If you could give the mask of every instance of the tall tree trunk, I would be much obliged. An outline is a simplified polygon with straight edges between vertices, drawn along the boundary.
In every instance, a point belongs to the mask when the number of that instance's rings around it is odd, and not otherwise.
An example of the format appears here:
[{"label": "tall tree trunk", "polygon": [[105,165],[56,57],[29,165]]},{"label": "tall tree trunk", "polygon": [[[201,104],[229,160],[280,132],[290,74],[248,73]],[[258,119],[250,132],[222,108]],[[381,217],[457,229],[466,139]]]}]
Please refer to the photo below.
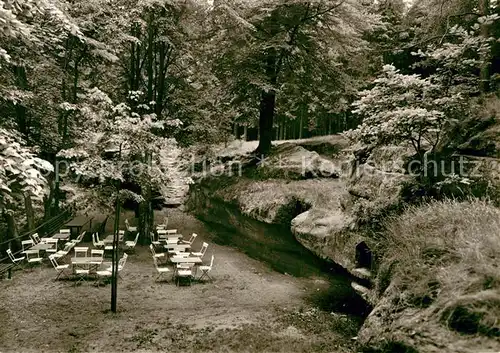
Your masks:
[{"label": "tall tree trunk", "polygon": [[52,205],[54,198],[55,189],[54,184],[52,180],[48,180],[49,190],[49,194],[48,196],[44,196],[43,202],[44,206],[44,221],[48,221],[52,216]]},{"label": "tall tree trunk", "polygon": [[[65,42],[65,47],[63,67],[63,72],[61,84],[61,97],[62,101],[67,101],[68,97],[67,79],[69,64],[71,60],[73,49],[73,37],[69,36]],[[60,136],[64,136],[64,127],[66,126],[67,118],[65,111],[61,111],[58,117],[58,132]]]},{"label": "tall tree trunk", "polygon": [[60,186],[59,188],[60,183],[56,178],[54,189],[54,210],[55,214],[58,214],[59,212],[59,204]]},{"label": "tall tree trunk", "polygon": [[[20,132],[27,138],[29,132],[29,128],[27,120],[27,110],[25,105],[22,103],[20,104],[16,104],[15,108],[17,124]],[[26,71],[24,66],[17,66],[17,65],[13,67],[16,80],[16,85],[22,90],[28,90],[28,83],[27,78]]]},{"label": "tall tree trunk", "polygon": [[83,52],[80,57],[76,60],[75,59],[74,70],[73,82],[72,99],[72,103],[75,104],[77,103],[77,99],[79,76],[79,65],[85,54]]},{"label": "tall tree trunk", "polygon": [[[57,125],[57,130],[59,135],[62,136],[63,130],[63,125],[64,115],[66,114],[65,111],[61,110],[62,111],[58,114]],[[66,81],[63,73],[63,77],[61,83],[61,95],[62,101],[65,101],[66,93]]]},{"label": "tall tree trunk", "polygon": [[166,58],[167,52],[164,41],[159,44],[159,66],[157,75],[158,75],[157,99],[156,106],[156,115],[159,117],[163,111],[164,107],[163,105],[165,92],[166,64]]},{"label": "tall tree trunk", "polygon": [[302,112],[300,116],[299,129],[299,139],[302,139],[303,135],[303,117]]},{"label": "tall tree trunk", "polygon": [[247,141],[247,137],[248,129],[247,125],[244,125],[244,129],[243,138],[244,141]]},{"label": "tall tree trunk", "polygon": [[[149,235],[152,230],[153,225],[152,210],[152,193],[150,185],[145,185],[141,191],[141,194],[144,200],[140,203],[139,208],[139,226],[138,230],[140,233],[139,239],[141,244],[146,244],[149,239]],[[152,162],[152,157],[150,152],[145,153],[145,161],[150,167]]]},{"label": "tall tree trunk", "polygon": [[133,91],[135,86],[134,82],[135,76],[135,64],[136,54],[135,52],[136,44],[132,42],[131,44],[130,51],[130,59],[129,78],[129,91]]},{"label": "tall tree trunk", "polygon": [[148,36],[147,59],[147,80],[148,78],[147,87],[147,95],[148,103],[153,101],[153,84],[154,80],[153,65],[154,65],[153,58],[154,33],[153,22],[153,13],[151,12],[149,16],[148,29]]},{"label": "tall tree trunk", "polygon": [[[134,65],[132,68],[132,80],[133,84],[131,87],[131,91],[138,91],[139,89],[140,80],[141,74],[141,43],[136,43],[134,49],[136,50],[131,54],[134,55],[135,53],[135,58],[133,61]],[[134,23],[134,29],[133,27],[132,33],[137,39],[140,35],[140,29],[138,25]]]},{"label": "tall tree trunk", "polygon": [[274,88],[267,90],[262,90],[261,95],[259,113],[259,144],[256,150],[257,154],[268,155],[271,149],[272,143],[273,122],[275,110],[276,94],[274,87],[275,86],[277,81],[276,68],[276,53],[272,48],[266,57],[266,75],[269,80],[269,82]]},{"label": "tall tree trunk", "polygon": [[[14,215],[12,211],[8,209],[4,209],[3,214],[5,221],[7,225],[7,229],[6,236],[7,234],[7,239],[12,239],[17,238],[18,234],[18,230]],[[15,240],[16,246],[17,246],[19,242],[19,241]]]},{"label": "tall tree trunk", "polygon": [[[79,64],[85,54],[83,52],[80,57],[75,60],[73,72],[73,78],[71,94],[70,98],[72,104],[76,104],[78,96],[77,95],[78,91],[79,73]],[[67,146],[68,142],[69,132],[69,115],[72,113],[64,112],[63,111],[62,140],[63,146]]]},{"label": "tall tree trunk", "polygon": [[[485,55],[484,62],[481,66],[480,71],[480,91],[484,93],[489,90],[490,73],[489,66],[490,66],[489,55]],[[489,7],[490,3],[490,0],[479,0],[479,12],[481,16],[485,16],[489,15],[490,11]],[[489,25],[482,23],[481,26],[481,36],[484,38],[489,38],[490,34]]]},{"label": "tall tree trunk", "polygon": [[135,66],[136,64],[135,73],[135,77],[133,90],[138,92],[140,83],[141,75],[141,46],[139,43],[136,48],[136,55]]},{"label": "tall tree trunk", "polygon": [[27,219],[27,225],[29,230],[31,230],[35,228],[35,223],[33,207],[31,195],[29,193],[25,193],[24,195],[25,211]]}]

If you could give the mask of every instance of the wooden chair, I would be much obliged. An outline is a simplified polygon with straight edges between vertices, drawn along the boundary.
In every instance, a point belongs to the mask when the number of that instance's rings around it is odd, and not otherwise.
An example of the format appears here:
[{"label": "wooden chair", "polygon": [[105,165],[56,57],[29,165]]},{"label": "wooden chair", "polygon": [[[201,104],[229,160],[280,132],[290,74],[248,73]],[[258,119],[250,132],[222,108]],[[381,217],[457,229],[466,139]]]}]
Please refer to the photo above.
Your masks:
[{"label": "wooden chair", "polygon": [[154,233],[152,232],[150,232],[151,244],[154,246],[160,246],[161,244],[161,242],[156,240],[155,239]]},{"label": "wooden chair", "polygon": [[177,286],[179,286],[181,281],[181,279],[183,279],[187,280],[188,284],[191,285],[191,283],[193,275],[192,270],[192,266],[194,266],[194,264],[186,263],[182,264],[178,264],[176,265],[175,274],[175,281]]},{"label": "wooden chair", "polygon": [[200,280],[200,281],[205,277],[209,278],[212,282],[213,278],[209,275],[209,273],[212,269],[214,261],[214,256],[212,253],[210,265],[208,266],[203,265],[198,267],[202,272],[202,274],[198,280]]},{"label": "wooden chair", "polygon": [[74,257],[87,257],[88,253],[88,247],[74,247]]},{"label": "wooden chair", "polygon": [[67,242],[62,250],[57,251],[54,255],[53,255],[56,260],[61,258],[67,255],[71,250],[73,248],[75,244],[71,242]]},{"label": "wooden chair", "polygon": [[21,241],[22,248],[22,252],[25,253],[25,251],[29,250],[34,244],[33,240],[23,240],[25,241]]},{"label": "wooden chair", "polygon": [[192,235],[188,241],[183,240],[179,241],[184,244],[188,244],[192,245],[195,240],[197,236],[197,234],[196,233],[192,233]]},{"label": "wooden chair", "polygon": [[38,234],[39,233],[34,233],[30,235],[30,237],[33,242],[33,244],[37,244],[41,242],[40,238]]},{"label": "wooden chair", "polygon": [[130,226],[128,219],[125,219],[125,225],[128,232],[135,232],[137,231],[137,227],[134,227]]},{"label": "wooden chair", "polygon": [[37,264],[41,264],[43,260],[43,258],[41,258],[39,254],[39,250],[28,250],[25,252],[27,261],[30,266],[33,266]]},{"label": "wooden chair", "polygon": [[12,249],[7,249],[7,251],[6,251],[10,259],[13,263],[15,265],[23,269],[23,268],[21,265],[21,264],[26,257],[25,256],[15,257],[11,250]]},{"label": "wooden chair", "polygon": [[126,241],[124,245],[126,250],[134,250],[136,245],[138,241],[139,233],[137,232],[136,236],[134,240],[135,241]]},{"label": "wooden chair", "polygon": [[[165,274],[167,274],[172,271],[166,267],[159,267],[157,258],[154,256],[153,255],[153,259],[155,267],[155,268],[158,274],[156,278],[155,277],[155,281],[157,281]],[[166,280],[167,282],[169,281],[167,280]]]},{"label": "wooden chair", "polygon": [[92,235],[92,239],[94,247],[99,248],[104,248],[105,244],[103,241],[98,240],[98,237],[97,233],[93,233]]},{"label": "wooden chair", "polygon": [[49,254],[53,255],[53,254],[57,253],[58,249],[58,239],[51,238],[47,238],[45,242],[46,244],[50,244],[53,246],[50,248],[46,249],[46,253]]},{"label": "wooden chair", "polygon": [[156,252],[154,248],[153,244],[150,244],[150,249],[153,257],[158,258],[156,259],[160,258],[164,259],[165,262],[166,260],[166,254],[164,253],[156,253]]},{"label": "wooden chair", "polygon": [[70,265],[69,264],[59,265],[56,260],[55,255],[49,255],[49,259],[50,261],[57,273],[57,277],[54,279],[57,280],[59,279],[61,275],[65,275],[66,279],[67,278],[69,277],[69,273],[65,272],[70,269],[69,268]]},{"label": "wooden chair", "polygon": [[84,231],[75,239],[71,240],[71,242],[75,243],[75,245],[81,242],[82,242],[83,239],[86,233],[86,231]]},{"label": "wooden chair", "polygon": [[203,242],[201,250],[198,252],[192,252],[191,254],[192,256],[196,256],[202,258],[203,258],[204,254],[205,254],[209,244],[205,242]]}]

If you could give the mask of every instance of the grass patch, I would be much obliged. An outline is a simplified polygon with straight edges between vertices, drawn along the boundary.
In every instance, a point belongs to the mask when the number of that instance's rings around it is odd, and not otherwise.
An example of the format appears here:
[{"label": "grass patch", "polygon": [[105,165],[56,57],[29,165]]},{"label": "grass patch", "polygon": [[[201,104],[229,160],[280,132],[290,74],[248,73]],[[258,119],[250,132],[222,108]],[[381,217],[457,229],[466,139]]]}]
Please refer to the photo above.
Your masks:
[{"label": "grass patch", "polygon": [[362,321],[354,317],[327,311],[324,311],[314,307],[309,308],[301,308],[301,310],[295,311],[284,312],[280,319],[285,325],[292,325],[298,328],[307,334],[335,333],[345,337],[352,337],[356,335],[361,325]]},{"label": "grass patch", "polygon": [[500,337],[500,323],[498,322],[500,303],[500,296],[493,291],[484,291],[477,294],[462,297],[452,302],[443,312],[442,318],[443,322],[447,324],[449,328],[464,334],[480,334],[492,337]]},{"label": "grass patch", "polygon": [[500,334],[500,325],[497,319],[500,315],[500,272],[498,266],[500,255],[500,210],[487,202],[478,200],[458,202],[448,200],[430,203],[420,207],[410,207],[400,216],[391,218],[386,224],[381,270],[377,278],[378,292],[381,296],[390,281],[397,286],[398,299],[394,304],[396,310],[402,310],[406,307],[426,308],[432,305],[437,320],[450,329],[465,334],[479,334],[489,336],[496,336]]}]

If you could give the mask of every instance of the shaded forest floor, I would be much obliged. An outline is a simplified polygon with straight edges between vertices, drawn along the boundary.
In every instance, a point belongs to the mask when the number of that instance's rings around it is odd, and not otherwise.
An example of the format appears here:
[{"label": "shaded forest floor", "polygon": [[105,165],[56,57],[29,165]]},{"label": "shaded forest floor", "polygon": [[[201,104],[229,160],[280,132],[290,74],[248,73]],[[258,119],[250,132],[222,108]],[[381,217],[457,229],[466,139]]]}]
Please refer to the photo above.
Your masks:
[{"label": "shaded forest floor", "polygon": [[[101,352],[163,351],[268,352],[353,352],[351,337],[356,335],[361,321],[357,318],[321,310],[312,298],[332,292],[327,278],[297,278],[272,271],[267,265],[250,258],[238,250],[211,243],[205,260],[215,254],[215,265],[212,274],[215,279],[212,283],[195,283],[190,287],[177,287],[171,283],[155,283],[156,272],[148,248],[139,246],[128,260],[118,287],[118,314],[110,313],[110,285],[98,287],[91,280],[75,287],[71,281],[54,281],[56,273],[47,263],[31,272],[15,272],[12,280],[0,281],[0,352]],[[195,248],[199,247],[201,240],[196,240]]]},{"label": "shaded forest floor", "polygon": [[[347,141],[340,135],[334,134],[332,135],[327,135],[303,139],[289,140],[273,140],[272,143],[275,146],[286,144],[291,144],[299,146],[303,146],[310,150],[315,150],[319,147],[320,148],[326,146],[336,146],[338,145],[347,146]],[[222,144],[214,146],[214,152],[218,157],[239,156],[251,153],[257,149],[259,141],[251,141],[235,140],[226,145]],[[316,152],[323,154],[321,150]]]}]

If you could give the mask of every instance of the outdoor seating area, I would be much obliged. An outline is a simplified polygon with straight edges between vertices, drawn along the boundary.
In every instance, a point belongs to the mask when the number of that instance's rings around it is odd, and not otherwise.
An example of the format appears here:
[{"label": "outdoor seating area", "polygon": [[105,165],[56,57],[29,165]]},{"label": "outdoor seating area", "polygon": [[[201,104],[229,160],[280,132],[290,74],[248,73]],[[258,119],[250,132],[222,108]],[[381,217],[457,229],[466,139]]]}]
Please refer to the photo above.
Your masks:
[{"label": "outdoor seating area", "polygon": [[[158,225],[156,229],[157,238],[155,238],[155,234],[151,232],[151,241],[150,248],[154,265],[157,272],[156,280],[168,280],[166,275],[170,275],[170,279],[177,285],[186,284],[191,285],[194,280],[199,281],[206,279],[212,280],[208,273],[210,272],[213,266],[214,257],[212,254],[210,265],[203,265],[203,259],[208,248],[209,244],[203,241],[200,249],[196,252],[193,244],[198,235],[194,232],[188,239],[184,239],[183,235],[179,233],[177,229],[166,229],[166,225]],[[200,276],[198,276],[198,270],[200,270]]]},{"label": "outdoor seating area", "polygon": [[[136,234],[126,232],[120,248],[116,297],[117,315],[111,311],[113,286],[111,279],[111,259],[98,252],[92,241],[92,234],[98,232],[100,242],[108,236],[115,222],[111,214],[106,229],[101,231],[97,225],[91,229],[85,227],[76,235],[86,232],[80,242],[58,241],[58,252],[48,255],[41,250],[42,263],[33,265],[31,271],[23,254],[19,253],[15,258],[22,258],[18,266],[12,268],[12,279],[8,280],[8,271],[0,282],[0,292],[2,296],[2,318],[3,352],[35,352],[41,350],[63,352],[120,352],[169,350],[183,352],[200,350],[199,338],[208,350],[219,337],[219,327],[236,326],[245,323],[267,324],[256,332],[271,332],[275,321],[302,308],[309,308],[309,293],[316,296],[317,288],[327,291],[329,284],[315,277],[296,277],[275,272],[268,263],[249,256],[235,246],[222,244],[219,231],[208,227],[199,220],[178,210],[169,210],[170,220],[167,229],[177,229],[177,234],[182,235],[176,245],[192,242],[191,247],[179,256],[169,255],[163,239],[153,248],[158,256],[155,263],[150,247],[151,236],[140,235],[133,251],[125,250],[125,242],[135,240]],[[254,328],[234,336],[230,330],[223,344],[232,344],[244,334],[255,338]],[[131,211],[126,210],[120,220],[120,228],[125,230],[124,221],[127,215],[131,226],[140,224]],[[201,261],[191,266],[191,252],[201,252],[204,242],[208,244]],[[146,345],[142,342],[156,329],[167,331],[156,336],[155,341]],[[21,250],[21,241],[30,239],[27,233],[11,251]],[[158,242],[157,225],[150,229],[154,240]],[[155,212],[155,221],[161,224],[163,219]],[[331,334],[329,325],[327,332],[321,331],[321,337]],[[277,311],[276,307],[287,308],[287,312]],[[75,255],[75,247],[88,249],[80,251]],[[200,323],[200,327],[193,331],[189,328]],[[53,233],[66,228],[61,224]],[[39,231],[40,239],[49,235]],[[6,256],[5,248],[0,250],[0,254]],[[193,342],[187,348],[184,342]],[[171,337],[179,338],[172,342]]]},{"label": "outdoor seating area", "polygon": [[[105,262],[105,251],[101,245],[105,242],[93,243],[95,247],[84,246],[82,242],[87,231],[83,231],[76,239],[71,240],[60,235],[70,234],[67,230],[62,229],[53,237],[48,237],[40,238],[37,233],[30,235],[31,240],[22,241],[22,247],[21,256],[16,257],[9,248],[7,254],[14,265],[24,270],[24,266],[27,265],[32,269],[37,265],[41,265],[48,259],[56,273],[55,280],[64,279],[74,279],[76,284],[90,280],[97,280],[101,283],[103,279],[111,278],[111,274],[112,262]],[[118,273],[124,268],[128,254],[123,253],[119,262]],[[139,236],[137,234],[134,241],[124,243],[123,246],[126,249],[134,248]],[[97,233],[92,233],[92,239],[94,240],[99,237]],[[58,240],[62,240],[63,246]]]},{"label": "outdoor seating area", "polygon": [[[94,232],[77,227],[79,233],[73,240],[71,228],[61,228],[51,236],[40,237],[37,231],[29,235],[29,239],[21,240],[21,250],[14,253],[9,248],[6,253],[10,262],[5,266],[5,271],[9,270],[9,279],[11,269],[30,270],[45,264],[52,267],[55,272],[55,280],[73,280],[75,285],[93,281],[98,285],[107,283],[111,279],[112,273],[111,255],[112,255],[114,235]],[[192,233],[189,237],[185,237],[176,229],[167,229],[168,219],[166,218],[164,223],[156,225],[154,231],[150,233],[150,240],[149,249],[151,253],[152,263],[157,274],[155,281],[173,282],[178,286],[184,284],[190,285],[195,281],[213,280],[210,274],[214,261],[214,254],[209,262],[203,260],[210,244],[201,241],[197,245],[198,234]],[[129,220],[124,220],[126,230],[119,230],[117,234],[119,261],[117,271],[120,278],[120,274],[125,267],[129,254],[135,253],[140,235],[136,227],[130,225]],[[73,226],[84,223],[84,219],[78,217],[79,223],[72,221]],[[91,237],[92,243],[88,242]]]}]

